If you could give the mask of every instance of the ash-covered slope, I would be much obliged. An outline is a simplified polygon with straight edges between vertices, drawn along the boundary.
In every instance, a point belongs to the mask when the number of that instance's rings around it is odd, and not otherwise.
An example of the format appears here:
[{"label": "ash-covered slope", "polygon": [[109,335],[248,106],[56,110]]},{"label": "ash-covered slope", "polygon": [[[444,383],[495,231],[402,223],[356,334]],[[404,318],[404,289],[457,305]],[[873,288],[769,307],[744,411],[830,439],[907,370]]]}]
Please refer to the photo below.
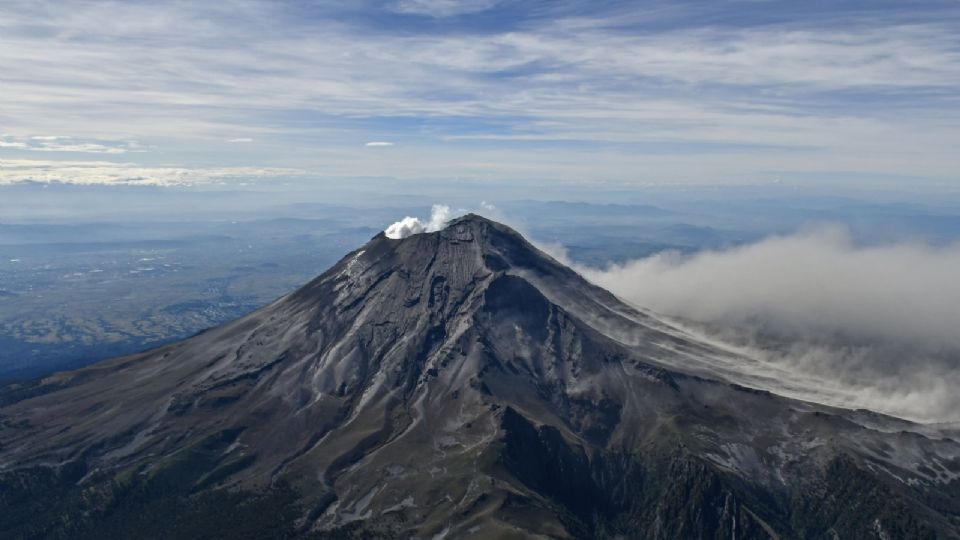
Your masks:
[{"label": "ash-covered slope", "polygon": [[381,234],[303,288],[250,315],[177,344],[2,390],[0,399],[0,537],[280,537],[615,537],[672,538],[957,537],[960,529],[960,445],[947,434],[884,416],[792,400],[707,377],[738,359],[614,298],[543,254],[506,227],[471,214],[440,231],[392,241]]}]

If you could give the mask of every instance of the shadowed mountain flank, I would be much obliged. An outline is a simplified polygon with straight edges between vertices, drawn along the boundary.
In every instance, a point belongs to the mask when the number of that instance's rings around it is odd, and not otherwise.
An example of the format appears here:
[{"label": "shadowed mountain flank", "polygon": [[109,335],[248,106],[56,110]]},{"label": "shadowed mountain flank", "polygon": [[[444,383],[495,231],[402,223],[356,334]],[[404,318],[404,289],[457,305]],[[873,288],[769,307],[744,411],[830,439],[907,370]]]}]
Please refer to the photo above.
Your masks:
[{"label": "shadowed mountain flank", "polygon": [[712,376],[711,365],[739,361],[730,352],[699,340],[648,312],[627,305],[533,247],[513,229],[470,214],[437,231],[394,240],[381,233],[304,287],[245,317],[169,346],[0,389],[0,535],[7,537],[123,537],[486,538],[509,537],[574,538],[951,538],[960,536],[960,448],[955,433],[863,411],[850,411],[785,398]]}]

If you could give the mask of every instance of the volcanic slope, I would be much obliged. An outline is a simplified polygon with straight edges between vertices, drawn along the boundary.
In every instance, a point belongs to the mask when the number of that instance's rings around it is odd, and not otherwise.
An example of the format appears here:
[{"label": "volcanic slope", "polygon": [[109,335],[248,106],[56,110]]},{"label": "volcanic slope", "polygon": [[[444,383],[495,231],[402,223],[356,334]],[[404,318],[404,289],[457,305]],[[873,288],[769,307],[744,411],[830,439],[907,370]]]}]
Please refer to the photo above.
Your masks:
[{"label": "volcanic slope", "polygon": [[960,446],[955,433],[865,411],[851,411],[787,398],[709,376],[711,362],[736,363],[735,357],[615,298],[533,247],[511,228],[470,214],[440,230],[393,241],[380,234],[304,287],[245,317],[169,346],[0,389],[0,536],[5,538],[388,537],[449,538],[960,538]]}]

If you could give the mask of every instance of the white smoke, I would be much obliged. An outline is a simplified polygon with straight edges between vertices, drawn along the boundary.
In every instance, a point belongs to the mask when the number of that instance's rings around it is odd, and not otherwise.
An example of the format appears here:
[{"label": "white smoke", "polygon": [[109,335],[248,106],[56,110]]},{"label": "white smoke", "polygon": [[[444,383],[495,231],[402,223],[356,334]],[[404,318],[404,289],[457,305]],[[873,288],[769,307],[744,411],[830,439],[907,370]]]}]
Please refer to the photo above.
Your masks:
[{"label": "white smoke", "polygon": [[[919,420],[960,421],[960,321],[960,245],[935,247],[915,242],[862,247],[854,245],[842,229],[832,228],[766,239],[750,245],[689,255],[665,253],[601,269],[573,265],[583,276],[632,303],[699,325],[710,334],[743,346],[753,356],[803,380],[818,380],[843,392],[847,403]],[[563,261],[564,253],[548,248]]]},{"label": "white smoke", "polygon": [[384,230],[387,238],[394,239],[401,239],[416,234],[427,232],[435,232],[443,229],[450,220],[452,216],[450,206],[434,204],[432,207],[430,219],[425,222],[418,218],[408,216],[403,219],[392,224]]}]

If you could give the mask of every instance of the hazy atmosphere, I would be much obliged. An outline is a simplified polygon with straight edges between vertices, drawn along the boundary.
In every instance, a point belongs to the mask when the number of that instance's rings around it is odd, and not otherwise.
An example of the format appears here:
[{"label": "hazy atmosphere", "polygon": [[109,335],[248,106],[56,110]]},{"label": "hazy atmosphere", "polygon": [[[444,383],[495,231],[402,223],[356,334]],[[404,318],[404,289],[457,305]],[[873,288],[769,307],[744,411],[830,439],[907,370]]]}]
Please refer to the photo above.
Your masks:
[{"label": "hazy atmosphere", "polygon": [[960,53],[960,1],[584,1],[444,0],[0,1],[0,538],[731,538],[854,538],[960,538]]}]

